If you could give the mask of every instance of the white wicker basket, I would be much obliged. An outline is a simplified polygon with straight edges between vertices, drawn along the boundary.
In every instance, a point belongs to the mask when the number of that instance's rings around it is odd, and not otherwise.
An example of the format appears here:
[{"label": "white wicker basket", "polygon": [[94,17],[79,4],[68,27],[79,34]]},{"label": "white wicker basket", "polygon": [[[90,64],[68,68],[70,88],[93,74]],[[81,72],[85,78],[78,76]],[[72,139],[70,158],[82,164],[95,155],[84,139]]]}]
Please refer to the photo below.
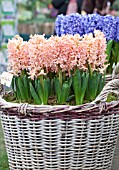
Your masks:
[{"label": "white wicker basket", "polygon": [[49,120],[47,119],[37,121],[33,120],[25,119],[21,119],[16,116],[9,116],[2,113],[2,125],[3,123],[5,141],[9,162],[10,170],[41,170],[39,169],[46,170],[108,170],[111,168],[111,164],[114,151],[116,145],[119,128],[119,114],[114,114],[106,116],[100,116],[100,118],[92,120],[78,119],[73,119],[69,121],[64,121],[60,119]]},{"label": "white wicker basket", "polygon": [[119,94],[119,80],[116,75],[116,78],[108,83],[104,88],[102,92],[93,103],[89,103],[84,105],[78,106],[38,106],[23,104],[18,104],[7,102],[0,98],[0,103],[2,112],[1,114],[2,124],[4,131],[5,142],[8,156],[10,170],[110,170],[113,156],[116,144],[118,138],[119,128],[119,101],[116,101],[108,103],[102,102],[99,105],[94,103],[100,100],[104,100],[108,93],[113,91],[115,93]]}]

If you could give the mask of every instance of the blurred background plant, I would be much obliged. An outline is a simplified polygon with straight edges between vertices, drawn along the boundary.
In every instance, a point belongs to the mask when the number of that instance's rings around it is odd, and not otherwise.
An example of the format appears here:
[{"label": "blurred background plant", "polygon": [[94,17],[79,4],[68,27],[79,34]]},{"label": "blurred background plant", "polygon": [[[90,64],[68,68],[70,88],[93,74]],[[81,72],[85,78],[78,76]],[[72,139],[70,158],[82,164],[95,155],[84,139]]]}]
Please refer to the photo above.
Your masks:
[{"label": "blurred background plant", "polygon": [[18,11],[19,9],[18,16],[19,20],[22,21],[37,19],[39,19],[39,22],[46,22],[52,20],[53,17],[52,12],[53,6],[52,8],[51,0],[33,0],[35,1],[29,0],[22,0],[24,1],[19,0],[18,5]]}]

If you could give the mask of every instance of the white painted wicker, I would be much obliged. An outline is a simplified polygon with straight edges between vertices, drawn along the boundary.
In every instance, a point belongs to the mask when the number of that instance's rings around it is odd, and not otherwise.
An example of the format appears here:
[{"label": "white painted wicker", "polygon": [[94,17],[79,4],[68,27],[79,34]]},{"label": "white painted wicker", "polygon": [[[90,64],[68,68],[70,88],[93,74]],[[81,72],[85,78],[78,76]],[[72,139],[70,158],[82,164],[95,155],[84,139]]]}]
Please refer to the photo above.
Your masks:
[{"label": "white painted wicker", "polygon": [[112,80],[112,75],[110,74],[111,75],[106,75],[105,83],[107,83]]},{"label": "white painted wicker", "polygon": [[114,114],[106,116],[102,116],[95,120],[74,119],[69,121],[64,121],[60,119],[50,120],[44,120],[34,121],[26,119],[20,119],[16,116],[9,116],[2,113],[2,121],[4,132],[5,142],[8,155],[9,161],[10,170],[45,170],[110,170],[111,166],[112,159],[117,139],[119,128],[119,114]]},{"label": "white painted wicker", "polygon": [[[1,114],[2,124],[4,131],[5,142],[9,161],[10,170],[110,170],[111,168],[112,159],[118,137],[119,129],[119,101],[116,101],[108,103],[103,102],[99,104],[91,103],[79,106],[38,106],[23,104],[15,104],[6,102],[1,98],[0,103],[2,112]],[[97,98],[94,102],[105,99],[108,93],[113,91],[118,94],[119,90],[119,79],[116,78],[108,83],[102,92]]]}]

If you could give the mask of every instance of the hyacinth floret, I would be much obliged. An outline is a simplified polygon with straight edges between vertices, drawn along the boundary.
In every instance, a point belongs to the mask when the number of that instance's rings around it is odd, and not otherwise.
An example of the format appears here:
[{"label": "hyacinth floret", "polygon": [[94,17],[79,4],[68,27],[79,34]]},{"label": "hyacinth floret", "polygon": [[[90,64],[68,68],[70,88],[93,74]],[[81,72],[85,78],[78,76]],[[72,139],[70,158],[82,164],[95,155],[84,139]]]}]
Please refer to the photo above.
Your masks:
[{"label": "hyacinth floret", "polygon": [[62,25],[63,19],[66,17],[62,15],[60,15],[56,18],[55,25],[55,30],[57,35],[60,36],[61,34],[61,27],[63,24]]},{"label": "hyacinth floret", "polygon": [[62,21],[61,31],[61,35],[66,34],[72,34],[72,35],[76,34],[80,34],[82,37],[84,30],[83,32],[82,21],[81,14],[80,16],[77,12],[76,14],[66,15],[65,19]]},{"label": "hyacinth floret", "polygon": [[115,17],[113,16],[106,15],[108,16],[103,16],[103,24],[102,31],[105,35],[107,39],[107,41],[110,40],[115,40],[116,39],[117,29],[117,21]]}]

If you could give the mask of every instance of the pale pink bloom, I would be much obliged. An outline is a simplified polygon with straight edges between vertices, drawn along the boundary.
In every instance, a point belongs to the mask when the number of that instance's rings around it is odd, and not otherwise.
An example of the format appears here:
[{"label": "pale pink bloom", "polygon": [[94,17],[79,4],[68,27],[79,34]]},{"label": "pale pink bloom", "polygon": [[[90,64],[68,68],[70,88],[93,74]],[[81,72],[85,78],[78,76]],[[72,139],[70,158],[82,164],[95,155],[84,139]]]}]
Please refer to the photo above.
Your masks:
[{"label": "pale pink bloom", "polygon": [[[83,38],[81,43],[85,44],[85,47],[82,48],[85,49],[86,55],[84,54],[87,59],[85,57],[86,63],[90,64],[91,67],[93,71],[95,70],[99,70],[99,68],[104,68],[102,67],[106,68],[105,67],[104,63],[106,62],[106,52],[105,54],[106,48],[106,38],[105,38],[103,33],[100,31],[96,30],[95,32],[94,30],[94,37],[91,32],[90,34],[84,36],[84,38]],[[81,65],[83,62],[84,61],[81,61]]]},{"label": "pale pink bloom", "polygon": [[81,38],[78,34],[74,35],[64,35],[60,37],[56,36],[52,36],[48,39],[45,39],[44,35],[37,35],[31,36],[28,42],[23,41],[22,37],[16,36],[13,40],[9,40],[8,47],[9,57],[8,55],[10,69],[12,69],[15,75],[21,72],[21,70],[27,69],[30,76],[33,79],[41,75],[47,76],[46,75],[50,72],[55,72],[56,74],[60,71],[64,72],[65,74],[70,76],[70,72],[77,68],[84,71],[88,70],[88,66],[89,64],[92,70],[92,71],[96,70],[101,72],[102,73],[105,69],[107,66],[105,65],[106,59],[106,53],[105,55],[106,47],[106,39],[101,31],[94,31],[94,36],[92,33],[85,35]]},{"label": "pale pink bloom", "polygon": [[29,61],[28,45],[28,42],[23,41],[23,39],[17,35],[18,36],[16,36],[11,40],[9,40],[8,45],[8,61],[9,69],[13,71],[15,75],[16,74],[17,74],[21,72],[22,70],[27,69]]}]

